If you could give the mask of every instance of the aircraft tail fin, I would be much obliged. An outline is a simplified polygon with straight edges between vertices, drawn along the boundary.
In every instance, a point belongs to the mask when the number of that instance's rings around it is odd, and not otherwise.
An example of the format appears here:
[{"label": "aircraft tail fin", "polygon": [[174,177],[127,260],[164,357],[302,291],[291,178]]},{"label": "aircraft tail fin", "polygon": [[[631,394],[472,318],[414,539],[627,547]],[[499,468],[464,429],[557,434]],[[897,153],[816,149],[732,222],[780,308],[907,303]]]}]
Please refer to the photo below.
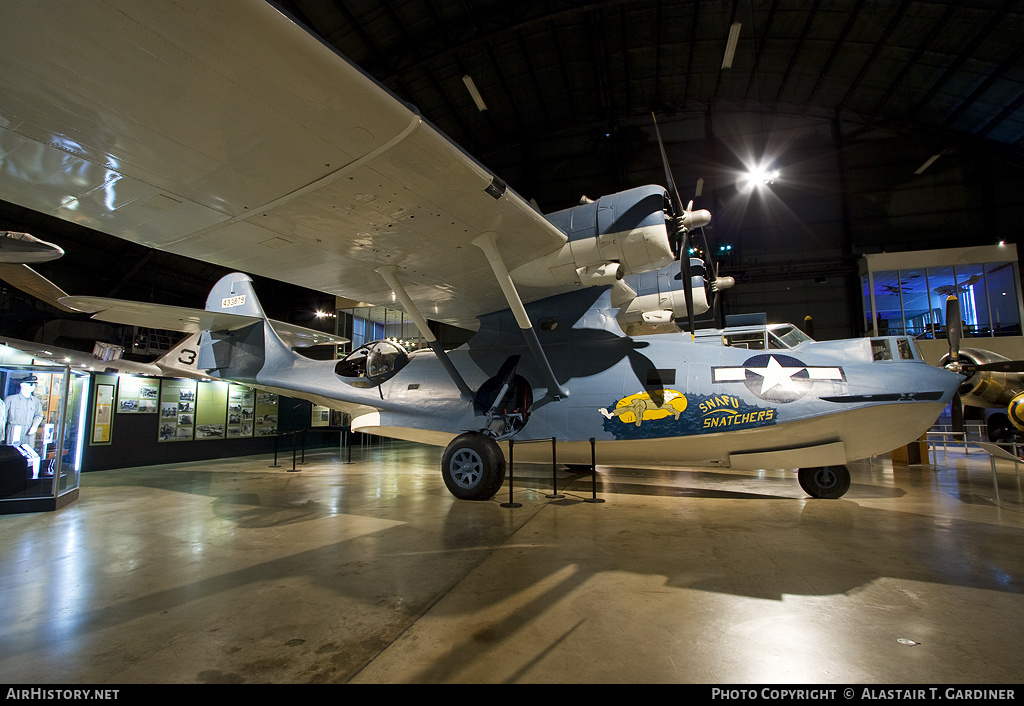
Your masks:
[{"label": "aircraft tail fin", "polygon": [[250,324],[228,330],[221,329],[204,331],[201,335],[197,367],[212,377],[229,379],[256,385],[258,375],[268,364],[276,366],[287,366],[298,355],[284,343],[267,318],[253,288],[251,277],[241,273],[232,273],[224,277],[215,284],[207,298],[206,311],[237,314],[261,319]]},{"label": "aircraft tail fin", "polygon": [[188,336],[154,362],[159,368],[162,374],[175,377],[183,377],[202,378],[206,375],[199,370],[197,364],[200,347],[200,333],[195,333]]},{"label": "aircraft tail fin", "polygon": [[251,278],[245,274],[236,272],[225,276],[216,283],[208,296],[205,307],[207,311],[220,312],[250,316],[266,319],[267,318],[259,301],[255,294]]}]

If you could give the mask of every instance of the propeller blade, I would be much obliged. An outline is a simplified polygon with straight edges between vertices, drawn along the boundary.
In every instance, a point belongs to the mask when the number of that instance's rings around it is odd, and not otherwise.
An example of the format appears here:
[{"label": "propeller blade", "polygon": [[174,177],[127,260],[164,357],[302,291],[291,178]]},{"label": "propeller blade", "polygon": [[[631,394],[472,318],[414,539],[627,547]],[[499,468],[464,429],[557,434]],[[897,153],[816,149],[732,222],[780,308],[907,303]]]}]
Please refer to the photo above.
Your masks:
[{"label": "propeller blade", "polygon": [[695,330],[695,325],[693,311],[693,303],[692,280],[689,250],[689,239],[686,230],[682,228],[682,236],[680,248],[680,273],[683,283],[684,298],[687,310],[687,316],[691,338],[694,334]]},{"label": "propeller blade", "polygon": [[[695,327],[693,311],[693,303],[692,280],[689,253],[689,232],[695,215],[700,220],[704,220],[704,213],[692,214],[692,200],[688,208],[684,208],[672,174],[667,154],[654,113],[652,111],[652,119],[654,126],[665,173],[666,183],[674,213],[671,220],[679,246],[680,275],[683,281],[684,298],[687,310],[687,316],[691,338],[694,336]],[[711,214],[706,214],[709,219]]]},{"label": "propeller blade", "polygon": [[1013,373],[1024,373],[1024,361],[1002,361],[986,364],[982,364],[975,366],[964,366],[976,372],[990,372]]},{"label": "propeller blade", "polygon": [[670,167],[669,162],[662,138],[656,120],[654,113],[652,111],[652,120],[654,124],[657,139],[665,173],[666,185],[670,195],[672,205],[677,217],[681,217],[684,212],[683,205],[676,186]]}]

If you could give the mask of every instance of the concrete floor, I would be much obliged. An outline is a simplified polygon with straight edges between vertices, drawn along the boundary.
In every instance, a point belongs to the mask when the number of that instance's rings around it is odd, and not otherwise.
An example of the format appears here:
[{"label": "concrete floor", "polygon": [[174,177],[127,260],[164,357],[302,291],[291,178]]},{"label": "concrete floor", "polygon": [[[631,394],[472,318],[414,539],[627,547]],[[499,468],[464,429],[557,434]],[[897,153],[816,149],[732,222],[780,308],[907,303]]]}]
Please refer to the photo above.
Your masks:
[{"label": "concrete floor", "polygon": [[549,500],[551,467],[516,465],[516,509],[503,508],[507,488],[493,502],[458,502],[446,492],[438,471],[441,449],[396,443],[355,451],[352,464],[342,465],[337,451],[310,453],[298,472],[269,467],[270,456],[86,473],[79,502],[54,513],[0,516],[0,673],[9,684],[236,683],[758,683],[879,684],[1020,683],[1024,650],[1024,507],[1013,464],[1000,465],[1000,501],[995,501],[987,456],[952,451],[932,464],[894,471],[887,458],[854,464],[852,490],[841,500],[808,500],[791,472],[707,472],[599,468],[598,503],[591,503],[590,476],[560,475],[564,499]]}]

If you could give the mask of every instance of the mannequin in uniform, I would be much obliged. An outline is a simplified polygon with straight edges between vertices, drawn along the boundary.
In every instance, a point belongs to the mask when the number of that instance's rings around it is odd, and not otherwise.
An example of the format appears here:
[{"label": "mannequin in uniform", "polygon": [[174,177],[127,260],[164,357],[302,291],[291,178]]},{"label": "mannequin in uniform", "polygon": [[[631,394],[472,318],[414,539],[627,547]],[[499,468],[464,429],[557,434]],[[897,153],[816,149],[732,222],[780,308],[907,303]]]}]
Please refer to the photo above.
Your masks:
[{"label": "mannequin in uniform", "polygon": [[31,438],[35,433],[43,417],[42,406],[40,400],[34,396],[37,379],[33,374],[20,381],[20,392],[9,396],[3,401],[6,408],[6,444],[11,445],[31,442]]}]

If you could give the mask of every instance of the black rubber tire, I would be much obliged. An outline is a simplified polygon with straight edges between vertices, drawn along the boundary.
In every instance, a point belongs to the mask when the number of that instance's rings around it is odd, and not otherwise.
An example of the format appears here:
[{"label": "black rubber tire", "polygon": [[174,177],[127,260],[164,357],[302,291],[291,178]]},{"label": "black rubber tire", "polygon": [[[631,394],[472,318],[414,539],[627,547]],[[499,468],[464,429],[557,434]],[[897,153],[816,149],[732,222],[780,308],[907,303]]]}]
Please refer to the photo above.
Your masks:
[{"label": "black rubber tire", "polygon": [[495,441],[477,432],[468,432],[457,437],[448,444],[442,459],[442,474],[444,482],[449,491],[457,498],[465,500],[489,500],[499,491],[505,478],[506,466],[504,455]]},{"label": "black rubber tire", "polygon": [[1009,443],[1013,441],[1015,437],[1016,431],[1009,419],[1008,415],[1002,412],[997,412],[990,415],[986,423],[987,436],[990,442],[997,443]]},{"label": "black rubber tire", "polygon": [[825,499],[835,499],[841,497],[849,490],[851,479],[848,468],[844,465],[834,465],[821,467],[802,468],[798,469],[798,479],[801,487],[810,497]]}]

